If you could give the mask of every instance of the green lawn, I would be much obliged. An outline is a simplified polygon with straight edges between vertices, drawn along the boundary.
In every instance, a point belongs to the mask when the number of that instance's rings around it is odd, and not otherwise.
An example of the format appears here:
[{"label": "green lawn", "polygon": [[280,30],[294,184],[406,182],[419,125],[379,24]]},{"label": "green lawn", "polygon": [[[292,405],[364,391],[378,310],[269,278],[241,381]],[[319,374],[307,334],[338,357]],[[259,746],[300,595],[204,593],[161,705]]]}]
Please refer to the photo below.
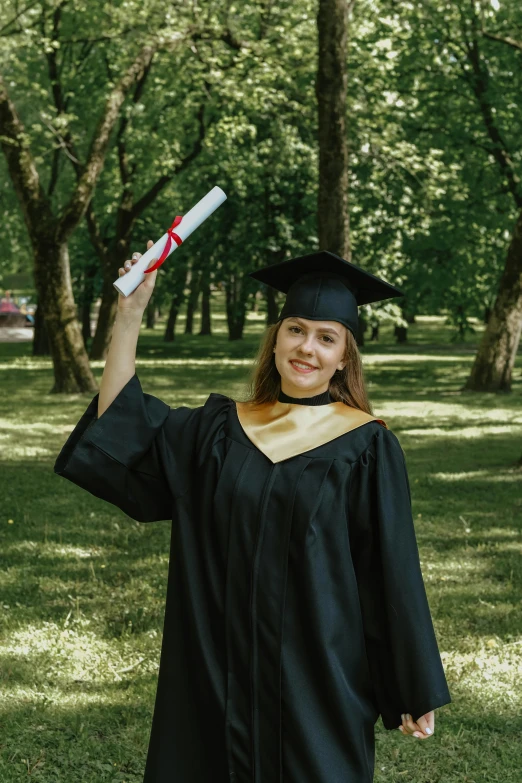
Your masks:
[{"label": "green lawn", "polygon": [[[2,569],[0,573],[0,783],[13,783],[28,779],[48,783],[141,783],[155,692],[167,574],[169,525],[160,523],[143,525],[52,473],[53,463],[62,445],[92,397],[88,395],[51,396],[52,374],[50,360],[32,358],[29,344],[0,344],[0,437],[1,451],[0,518]],[[421,742],[377,725],[376,781],[380,783],[521,783],[520,744],[522,733],[522,471],[514,466],[522,454],[522,359],[519,354],[511,396],[459,392],[468,374],[480,332],[463,343],[453,344],[443,318],[422,318],[410,329],[409,344],[396,346],[389,327],[382,330],[381,340],[362,349],[373,408],[399,437],[407,456],[422,568],[453,703],[437,711],[434,737]],[[143,329],[138,350],[138,373],[144,389],[173,405],[201,405],[211,391],[239,396],[262,329],[262,317],[249,316],[245,341],[228,343],[223,315],[217,314],[213,338],[179,335],[173,344],[162,343],[162,324],[154,332]],[[93,371],[100,379],[103,363],[95,362]]]}]

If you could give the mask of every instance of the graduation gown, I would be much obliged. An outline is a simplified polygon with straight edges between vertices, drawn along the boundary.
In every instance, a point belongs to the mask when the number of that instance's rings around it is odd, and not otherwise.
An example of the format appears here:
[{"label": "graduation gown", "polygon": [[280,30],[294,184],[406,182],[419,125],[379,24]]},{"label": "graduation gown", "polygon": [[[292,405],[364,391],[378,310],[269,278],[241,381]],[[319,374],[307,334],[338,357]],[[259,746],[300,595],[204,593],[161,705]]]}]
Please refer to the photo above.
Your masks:
[{"label": "graduation gown", "polygon": [[96,394],[57,457],[55,472],[141,521],[172,520],[170,560],[159,678],[144,783],[372,783],[374,768],[374,726],[380,714],[385,729],[396,729],[407,711],[414,719],[451,701],[441,661],[420,568],[404,454],[397,439],[384,422],[340,403],[305,405],[278,401],[257,412],[221,394],[211,394],[203,406],[172,408],[143,390],[135,374],[98,419]]}]

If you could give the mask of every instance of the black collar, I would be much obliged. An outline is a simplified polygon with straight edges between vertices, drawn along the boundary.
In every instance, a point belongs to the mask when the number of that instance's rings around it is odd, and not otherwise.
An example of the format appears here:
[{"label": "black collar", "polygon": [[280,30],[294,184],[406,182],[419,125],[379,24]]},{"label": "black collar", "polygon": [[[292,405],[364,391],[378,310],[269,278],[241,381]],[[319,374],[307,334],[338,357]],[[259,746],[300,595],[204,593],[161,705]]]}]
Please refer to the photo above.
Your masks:
[{"label": "black collar", "polygon": [[279,391],[278,401],[285,403],[299,404],[304,405],[311,405],[313,406],[329,404],[333,401],[328,390],[320,394],[311,397],[297,398],[291,397],[287,395],[281,390]]}]

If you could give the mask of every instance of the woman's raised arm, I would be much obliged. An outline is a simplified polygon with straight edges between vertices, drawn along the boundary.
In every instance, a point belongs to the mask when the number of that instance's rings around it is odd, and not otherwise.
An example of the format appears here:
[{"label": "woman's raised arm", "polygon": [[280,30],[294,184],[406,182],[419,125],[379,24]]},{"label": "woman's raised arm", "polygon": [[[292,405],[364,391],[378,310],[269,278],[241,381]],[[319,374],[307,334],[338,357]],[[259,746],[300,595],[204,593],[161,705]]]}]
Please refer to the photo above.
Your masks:
[{"label": "woman's raised arm", "polygon": [[[104,413],[135,373],[135,363],[137,343],[143,315],[154,289],[157,274],[157,270],[147,276],[134,292],[127,297],[118,294],[118,308],[109,349],[101,381],[98,403],[98,419]],[[124,267],[119,269],[119,277],[127,273],[141,256],[141,253],[134,253],[131,261],[126,261]],[[153,243],[150,239],[146,246],[148,250]],[[154,258],[149,265],[150,267],[156,262]]]}]

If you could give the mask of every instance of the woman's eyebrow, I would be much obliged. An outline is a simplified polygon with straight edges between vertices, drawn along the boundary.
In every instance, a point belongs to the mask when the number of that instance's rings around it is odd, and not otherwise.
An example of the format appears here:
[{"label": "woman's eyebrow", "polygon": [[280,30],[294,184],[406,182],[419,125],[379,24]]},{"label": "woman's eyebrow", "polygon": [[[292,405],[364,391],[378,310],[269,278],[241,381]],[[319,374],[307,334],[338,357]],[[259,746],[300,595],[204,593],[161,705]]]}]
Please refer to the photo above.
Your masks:
[{"label": "woman's eyebrow", "polygon": [[[326,332],[334,334],[339,337],[339,333],[334,329],[332,328],[326,327],[324,328],[320,328],[319,331],[324,332]],[[299,319],[294,317],[290,320],[297,322],[302,326],[307,326]]]}]

